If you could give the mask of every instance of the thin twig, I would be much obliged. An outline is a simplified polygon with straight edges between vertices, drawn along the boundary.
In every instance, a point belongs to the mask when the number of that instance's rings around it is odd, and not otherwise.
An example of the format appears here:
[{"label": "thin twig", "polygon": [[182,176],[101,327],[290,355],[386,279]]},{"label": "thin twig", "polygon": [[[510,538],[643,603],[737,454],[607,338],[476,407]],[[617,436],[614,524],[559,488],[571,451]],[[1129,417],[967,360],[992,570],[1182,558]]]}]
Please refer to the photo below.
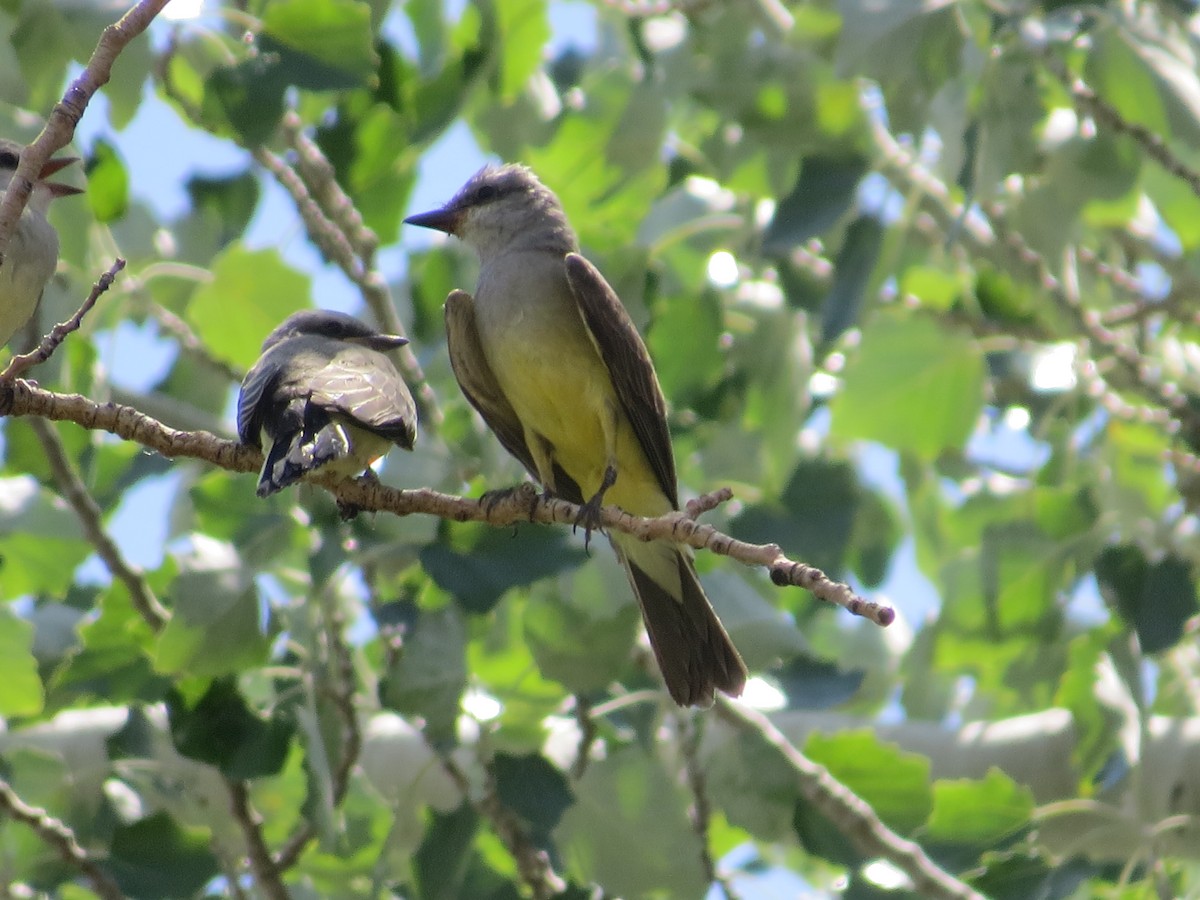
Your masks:
[{"label": "thin twig", "polygon": [[157,599],[143,575],[128,563],[104,527],[102,511],[70,461],[66,449],[53,425],[45,419],[35,416],[28,419],[29,424],[42,446],[55,481],[62,495],[74,510],[86,537],[113,576],[126,586],[132,604],[144,621],[156,632],[162,629],[171,616]]},{"label": "thin twig", "polygon": [[[352,658],[344,637],[345,621],[336,604],[326,604],[325,608],[329,610],[325,631],[330,660],[335,676],[335,684],[329,692],[340,720],[341,740],[337,762],[332,774],[329,800],[333,808],[340,806],[349,788],[351,772],[362,750],[362,737],[357,714],[354,705],[356,682]],[[313,817],[308,817],[276,855],[274,865],[277,871],[285,871],[296,863],[306,846],[317,835]]]},{"label": "thin twig", "polygon": [[[549,900],[565,890],[568,884],[554,870],[546,852],[533,843],[524,825],[514,813],[504,805],[497,794],[492,767],[486,764],[487,780],[483,797],[471,801],[474,808],[490,822],[493,829],[517,864],[518,873],[536,900]],[[444,769],[466,798],[471,796],[470,781],[452,757],[434,750],[441,762]]]},{"label": "thin twig", "polygon": [[1131,137],[1142,149],[1145,154],[1170,174],[1184,182],[1196,196],[1200,198],[1200,173],[1183,162],[1171,149],[1160,135],[1143,126],[1127,121],[1117,109],[1101,97],[1082,80],[1071,75],[1060,61],[1047,53],[1044,58],[1047,68],[1059,81],[1069,93],[1078,110],[1115,131]]},{"label": "thin twig", "polygon": [[43,338],[36,350],[13,357],[0,376],[0,381],[8,381],[22,376],[31,368],[48,360],[63,342],[69,334],[79,329],[83,318],[94,306],[101,295],[111,287],[117,274],[126,266],[125,259],[118,257],[110,268],[97,280],[88,296],[72,317],[55,325]]},{"label": "thin twig", "polygon": [[577,780],[583,777],[590,761],[591,753],[597,737],[597,729],[595,720],[591,714],[592,710],[592,703],[582,695],[576,694],[574,698],[574,709],[576,722],[581,732],[577,746],[575,759],[571,768],[571,776]]},{"label": "thin twig", "polygon": [[[20,379],[10,383],[0,382],[0,415],[38,415],[57,421],[72,421],[85,428],[104,430],[170,457],[192,457],[234,472],[256,472],[262,467],[262,454],[257,449],[227,441],[205,431],[177,431],[132,408],[112,403],[101,404],[79,395],[54,393]],[[830,579],[821,569],[788,558],[777,543],[755,545],[735,539],[678,511],[658,518],[640,518],[611,506],[603,508],[599,522],[604,528],[622,531],[646,540],[666,540],[734,558],[748,565],[765,567],[776,586],[802,586],[820,600],[836,605],[886,627],[896,618],[893,608],[858,596],[848,585]],[[398,515],[429,514],[456,521],[479,521],[503,528],[522,521],[573,525],[578,519],[579,507],[565,500],[542,498],[529,483],[499,499],[485,503],[428,489],[400,490],[369,479],[340,479],[333,475],[311,479],[343,501],[364,511],[388,511]]]},{"label": "thin twig", "polygon": [[12,233],[30,196],[35,178],[51,155],[68,144],[90,100],[97,90],[109,81],[113,64],[120,53],[133,39],[144,31],[169,0],[141,0],[115,23],[105,28],[85,69],[71,84],[52,112],[42,132],[21,154],[17,171],[0,203],[0,266]]},{"label": "thin twig", "polygon": [[719,716],[740,730],[757,734],[778,751],[797,776],[799,790],[806,800],[831,821],[841,834],[847,837],[860,853],[868,857],[884,857],[906,874],[913,882],[912,893],[928,900],[984,900],[983,896],[936,865],[919,845],[896,834],[879,819],[871,806],[840,783],[823,767],[805,757],[764,714],[718,695],[715,707]]},{"label": "thin twig", "polygon": [[934,217],[944,234],[953,232],[972,254],[992,261],[1011,272],[1022,274],[1051,299],[1073,320],[1078,336],[1085,338],[1099,358],[1109,358],[1123,374],[1131,389],[1163,409],[1175,420],[1199,428],[1198,414],[1190,408],[1186,398],[1176,385],[1164,382],[1152,371],[1141,354],[1105,325],[1097,312],[1089,308],[1052,273],[1044,258],[1032,248],[1020,233],[1009,227],[1004,211],[995,205],[987,207],[988,221],[983,222],[952,199],[949,190],[891,135],[882,122],[872,120],[871,130],[880,158],[881,168],[904,186],[920,194],[925,209]]},{"label": "thin twig", "polygon": [[711,851],[709,839],[709,825],[712,812],[707,790],[707,777],[699,757],[702,732],[701,717],[684,710],[679,710],[675,715],[680,738],[680,751],[684,760],[687,783],[693,799],[691,814],[693,828],[701,845],[700,856],[703,869],[710,884],[718,884],[726,900],[737,900],[737,895],[729,879],[719,872]]},{"label": "thin twig", "polygon": [[113,878],[79,844],[73,831],[61,821],[42,809],[25,803],[6,780],[0,779],[0,810],[30,828],[42,842],[54,849],[66,863],[78,869],[90,882],[96,894],[105,900],[122,900],[125,896]]},{"label": "thin twig", "polygon": [[226,784],[230,800],[230,812],[242,831],[246,846],[248,863],[256,882],[256,887],[271,900],[290,900],[290,895],[282,880],[264,840],[261,828],[262,823],[261,816],[250,807],[248,786],[244,781],[226,778]]}]

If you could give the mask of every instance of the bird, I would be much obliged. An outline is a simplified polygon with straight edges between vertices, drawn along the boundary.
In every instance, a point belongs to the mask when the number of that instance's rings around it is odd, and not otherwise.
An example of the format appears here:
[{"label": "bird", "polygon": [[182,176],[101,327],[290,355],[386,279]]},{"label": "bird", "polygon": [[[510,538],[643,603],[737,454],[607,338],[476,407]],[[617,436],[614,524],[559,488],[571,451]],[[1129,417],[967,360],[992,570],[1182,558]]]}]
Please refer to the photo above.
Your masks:
[{"label": "bird", "polygon": [[[0,345],[6,345],[16,332],[31,319],[40,301],[46,284],[56,269],[59,247],[58,231],[49,223],[46,215],[51,201],[56,198],[82,193],[81,189],[69,185],[47,181],[49,177],[76,161],[76,157],[58,157],[47,160],[33,183],[32,192],[6,248],[0,270]],[[0,139],[0,194],[6,192],[15,175],[24,146],[12,140]]]},{"label": "bird", "polygon": [[[352,315],[309,308],[291,315],[264,339],[260,356],[243,379],[238,399],[237,424],[239,439],[245,445],[261,448],[264,431],[269,441],[256,492],[264,498],[317,471],[350,477],[366,471],[395,444],[411,451],[416,437],[417,416],[411,393],[386,351],[408,344],[407,337],[380,333]],[[347,518],[355,511],[343,508]]]},{"label": "bird", "polygon": [[[464,394],[502,444],[541,485],[545,493],[582,505],[577,523],[588,533],[599,525],[601,507],[606,500],[638,516],[658,517],[678,508],[678,488],[665,401],[647,348],[613,288],[579,250],[577,238],[556,195],[525,166],[513,164],[483,167],[441,208],[407,217],[406,223],[454,235],[475,251],[481,264],[475,293],[452,290],[443,308],[451,367]],[[746,667],[700,585],[689,547],[669,542],[646,542],[619,531],[608,537],[637,597],[651,645],[670,696],[681,706],[711,706],[717,691],[739,697],[747,679]]]}]

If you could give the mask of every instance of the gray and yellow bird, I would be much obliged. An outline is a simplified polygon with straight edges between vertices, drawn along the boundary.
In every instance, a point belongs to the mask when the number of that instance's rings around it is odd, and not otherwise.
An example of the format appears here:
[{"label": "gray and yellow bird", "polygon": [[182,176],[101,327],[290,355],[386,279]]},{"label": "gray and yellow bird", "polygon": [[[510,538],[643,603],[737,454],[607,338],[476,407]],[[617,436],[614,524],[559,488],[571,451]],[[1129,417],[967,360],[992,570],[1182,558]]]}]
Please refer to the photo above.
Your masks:
[{"label": "gray and yellow bird", "polygon": [[[663,396],[647,349],[616,294],[597,269],[579,253],[576,237],[557,197],[524,166],[481,169],[443,208],[407,218],[406,222],[455,235],[476,251],[482,264],[474,297],[464,291],[452,291],[444,307],[451,365],[464,394],[500,440],[549,493],[584,506],[578,523],[590,529],[598,524],[601,505],[607,501],[639,516],[660,516],[678,508],[676,473]],[[700,586],[688,547],[613,532],[609,537],[637,596],[653,649],[671,697],[681,705],[709,705],[716,690],[739,696],[747,679],[747,669]]]},{"label": "gray and yellow bird", "polygon": [[[3,263],[0,267],[0,345],[7,344],[14,334],[31,319],[40,301],[46,284],[54,273],[58,261],[59,243],[58,234],[47,218],[48,205],[56,198],[81,193],[81,189],[69,185],[47,181],[49,177],[77,160],[73,157],[59,157],[48,160],[39,172],[29,199],[5,250]],[[6,192],[16,172],[24,148],[21,144],[0,138],[0,193]]]},{"label": "gray and yellow bird", "polygon": [[264,340],[261,355],[242,381],[236,420],[241,443],[261,448],[264,431],[269,441],[256,493],[263,498],[317,471],[353,476],[366,470],[395,444],[411,451],[416,433],[416,415],[413,397],[387,352],[408,343],[405,337],[381,333],[350,315],[324,310],[304,310],[289,317]]}]

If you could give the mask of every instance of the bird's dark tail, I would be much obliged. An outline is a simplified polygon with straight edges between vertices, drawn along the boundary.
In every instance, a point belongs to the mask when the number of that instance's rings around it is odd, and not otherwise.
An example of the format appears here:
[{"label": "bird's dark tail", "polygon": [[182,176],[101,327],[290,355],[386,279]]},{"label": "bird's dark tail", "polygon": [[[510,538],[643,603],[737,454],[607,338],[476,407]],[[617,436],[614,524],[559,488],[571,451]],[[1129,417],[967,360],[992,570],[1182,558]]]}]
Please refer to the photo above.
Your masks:
[{"label": "bird's dark tail", "polygon": [[670,695],[681,706],[711,706],[717,689],[733,697],[741,695],[748,675],[745,665],[713,609],[700,584],[689,554],[683,548],[660,542],[645,543],[636,538],[615,533],[611,536],[618,555],[625,567],[638,600],[651,644]]},{"label": "bird's dark tail", "polygon": [[307,473],[334,459],[346,457],[351,451],[350,441],[342,425],[332,419],[323,411],[299,399],[291,405],[303,407],[289,411],[281,419],[264,462],[256,492],[261,498],[270,495],[300,480]]}]

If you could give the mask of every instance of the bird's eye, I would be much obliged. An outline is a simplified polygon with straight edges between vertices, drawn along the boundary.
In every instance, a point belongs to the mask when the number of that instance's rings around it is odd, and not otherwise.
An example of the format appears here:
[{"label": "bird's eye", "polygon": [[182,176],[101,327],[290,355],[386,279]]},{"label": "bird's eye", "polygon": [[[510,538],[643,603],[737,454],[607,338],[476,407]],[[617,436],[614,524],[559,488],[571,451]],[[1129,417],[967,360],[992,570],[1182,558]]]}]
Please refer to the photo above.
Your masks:
[{"label": "bird's eye", "polygon": [[16,169],[19,162],[19,155],[15,152],[8,150],[0,150],[0,168],[12,169]]},{"label": "bird's eye", "polygon": [[498,190],[493,184],[484,184],[477,189],[475,197],[476,201],[482,203],[494,200],[498,194]]}]

